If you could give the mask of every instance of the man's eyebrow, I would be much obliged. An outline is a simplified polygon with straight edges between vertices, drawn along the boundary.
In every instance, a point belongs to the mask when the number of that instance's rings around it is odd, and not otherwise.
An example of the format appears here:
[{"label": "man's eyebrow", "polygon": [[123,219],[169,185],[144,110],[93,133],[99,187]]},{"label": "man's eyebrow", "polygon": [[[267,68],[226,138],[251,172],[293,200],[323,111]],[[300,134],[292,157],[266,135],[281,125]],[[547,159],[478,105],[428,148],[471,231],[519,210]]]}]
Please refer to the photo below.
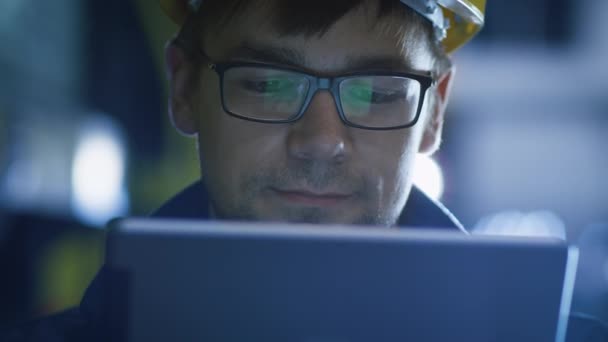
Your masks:
[{"label": "man's eyebrow", "polygon": [[[307,65],[306,60],[303,54],[296,50],[288,48],[269,46],[257,46],[246,43],[244,43],[229,51],[228,58],[233,59],[249,59],[269,63],[293,66],[305,68]],[[392,56],[379,55],[375,56],[348,56],[343,66],[347,71],[366,70],[398,70],[407,71],[412,70],[412,64],[408,59],[403,56]]]},{"label": "man's eyebrow", "polygon": [[270,63],[280,64],[294,66],[305,66],[305,59],[302,54],[295,50],[286,48],[269,46],[256,46],[244,43],[229,51],[228,58],[233,59],[248,59]]},{"label": "man's eyebrow", "polygon": [[357,70],[369,70],[380,69],[408,71],[412,70],[413,68],[411,61],[402,56],[354,56],[348,57],[345,65],[349,68]]}]

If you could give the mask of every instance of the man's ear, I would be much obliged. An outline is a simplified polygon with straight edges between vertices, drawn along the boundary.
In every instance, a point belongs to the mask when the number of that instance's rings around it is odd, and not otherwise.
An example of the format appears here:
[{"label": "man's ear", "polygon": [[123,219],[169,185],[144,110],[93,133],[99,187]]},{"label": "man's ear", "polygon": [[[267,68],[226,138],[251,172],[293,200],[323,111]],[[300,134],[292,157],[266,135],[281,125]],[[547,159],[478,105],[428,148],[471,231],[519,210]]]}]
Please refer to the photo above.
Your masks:
[{"label": "man's ear", "polygon": [[445,112],[451,91],[453,78],[455,71],[453,66],[441,75],[435,87],[429,95],[434,98],[431,99],[432,108],[429,109],[430,115],[426,124],[421,143],[419,149],[419,153],[432,155],[439,147],[441,140]]},{"label": "man's ear", "polygon": [[192,107],[191,101],[191,96],[195,83],[193,79],[195,69],[193,64],[182,47],[178,45],[175,38],[168,41],[165,47],[165,55],[166,69],[169,87],[168,109],[170,118],[175,128],[181,133],[185,135],[193,135],[197,133],[198,125],[197,119]]}]

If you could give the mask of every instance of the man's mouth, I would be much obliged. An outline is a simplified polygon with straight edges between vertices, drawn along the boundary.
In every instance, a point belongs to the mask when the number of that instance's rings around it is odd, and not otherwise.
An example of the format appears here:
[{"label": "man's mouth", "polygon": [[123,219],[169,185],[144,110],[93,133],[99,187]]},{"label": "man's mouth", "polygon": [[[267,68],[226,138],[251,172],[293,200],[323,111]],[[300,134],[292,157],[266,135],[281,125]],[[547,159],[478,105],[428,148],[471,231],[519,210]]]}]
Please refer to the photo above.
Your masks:
[{"label": "man's mouth", "polygon": [[351,193],[331,191],[317,191],[306,189],[282,189],[272,188],[271,190],[280,198],[285,201],[294,204],[306,206],[314,206],[319,207],[336,205],[347,200],[352,197]]}]

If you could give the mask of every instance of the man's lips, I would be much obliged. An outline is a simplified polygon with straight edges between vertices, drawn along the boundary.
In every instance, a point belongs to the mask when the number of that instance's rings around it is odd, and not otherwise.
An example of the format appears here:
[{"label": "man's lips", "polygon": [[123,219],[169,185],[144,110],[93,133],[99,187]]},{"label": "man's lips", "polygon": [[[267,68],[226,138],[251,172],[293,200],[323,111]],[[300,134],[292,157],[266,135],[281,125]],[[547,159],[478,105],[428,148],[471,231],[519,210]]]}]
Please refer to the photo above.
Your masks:
[{"label": "man's lips", "polygon": [[280,189],[272,188],[272,191],[282,199],[290,203],[308,206],[322,206],[335,205],[348,199],[353,195],[349,193],[335,192],[322,192],[298,189]]}]

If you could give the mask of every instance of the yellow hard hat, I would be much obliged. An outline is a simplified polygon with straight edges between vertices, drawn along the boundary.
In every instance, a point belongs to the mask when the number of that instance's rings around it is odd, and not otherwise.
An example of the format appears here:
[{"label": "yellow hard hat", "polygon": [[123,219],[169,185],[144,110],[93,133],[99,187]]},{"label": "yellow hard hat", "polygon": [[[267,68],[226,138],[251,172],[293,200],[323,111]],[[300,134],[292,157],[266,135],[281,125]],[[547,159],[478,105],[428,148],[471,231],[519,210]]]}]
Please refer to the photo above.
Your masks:
[{"label": "yellow hard hat", "polygon": [[463,45],[479,32],[484,23],[484,17],[486,0],[399,0],[403,3],[407,5],[424,17],[433,23],[438,37],[441,41],[446,53],[451,53]]},{"label": "yellow hard hat", "polygon": [[[446,53],[451,53],[469,41],[483,27],[486,0],[399,0],[404,4],[408,6],[430,21],[433,25]],[[167,15],[177,24],[181,26],[190,12],[196,9],[202,2],[202,0],[159,0],[162,8]]]}]

